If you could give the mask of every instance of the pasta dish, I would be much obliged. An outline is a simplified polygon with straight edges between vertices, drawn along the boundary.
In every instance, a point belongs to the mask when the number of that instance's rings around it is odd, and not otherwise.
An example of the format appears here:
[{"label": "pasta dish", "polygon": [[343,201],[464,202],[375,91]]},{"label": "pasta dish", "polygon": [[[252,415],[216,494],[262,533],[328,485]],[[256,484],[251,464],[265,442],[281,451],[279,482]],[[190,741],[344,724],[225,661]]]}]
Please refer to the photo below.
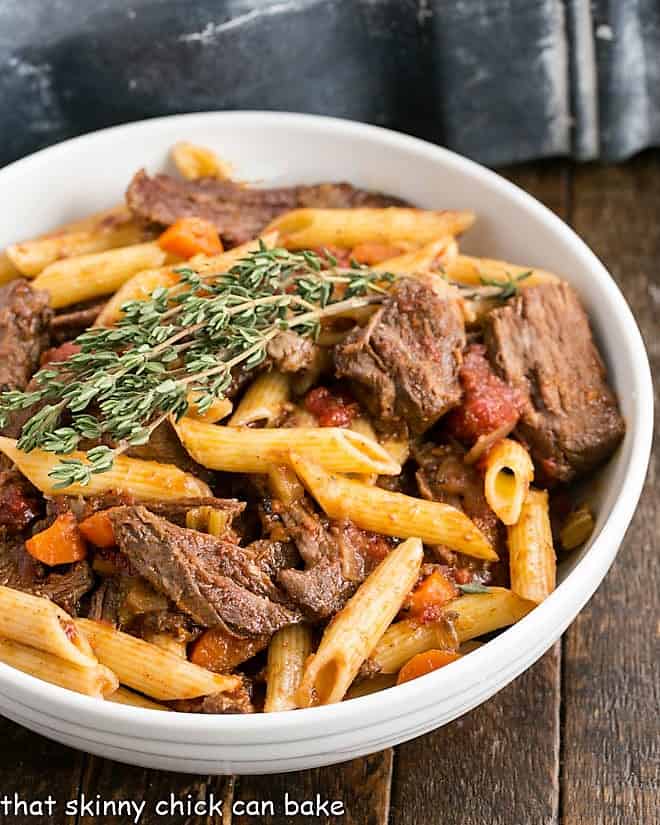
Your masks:
[{"label": "pasta dish", "polygon": [[470,211],[427,210],[341,182],[267,189],[235,181],[230,165],[206,148],[179,142],[171,151],[177,175],[135,173],[122,204],[6,248],[0,262],[0,661],[34,676],[98,699],[165,711],[224,713],[274,712],[350,700],[445,668],[486,642],[489,635],[520,620],[555,589],[557,556],[583,545],[594,529],[594,513],[574,483],[597,470],[615,451],[626,429],[580,299],[568,282],[545,270],[462,253],[458,240],[476,220]]}]

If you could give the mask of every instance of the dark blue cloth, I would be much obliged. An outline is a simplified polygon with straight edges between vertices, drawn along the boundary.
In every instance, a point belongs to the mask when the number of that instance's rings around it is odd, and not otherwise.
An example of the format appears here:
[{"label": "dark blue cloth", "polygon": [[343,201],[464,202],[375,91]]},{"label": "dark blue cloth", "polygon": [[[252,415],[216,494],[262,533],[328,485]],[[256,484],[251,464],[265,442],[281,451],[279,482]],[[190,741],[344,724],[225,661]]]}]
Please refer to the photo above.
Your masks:
[{"label": "dark blue cloth", "polygon": [[51,143],[104,126],[156,115],[197,110],[257,108],[323,113],[385,125],[433,140],[490,165],[569,154],[579,159],[619,160],[660,141],[660,13],[657,0],[332,0],[5,0],[0,5],[0,165]]}]

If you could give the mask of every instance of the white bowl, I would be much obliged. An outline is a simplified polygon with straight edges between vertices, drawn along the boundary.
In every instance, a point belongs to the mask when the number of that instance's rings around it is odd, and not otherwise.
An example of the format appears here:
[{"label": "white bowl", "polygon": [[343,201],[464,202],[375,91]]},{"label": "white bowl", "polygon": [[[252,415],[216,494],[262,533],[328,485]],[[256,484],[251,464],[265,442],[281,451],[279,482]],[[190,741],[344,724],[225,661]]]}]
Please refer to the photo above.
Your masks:
[{"label": "white bowl", "polygon": [[401,196],[422,207],[474,208],[480,218],[464,243],[469,251],[555,270],[575,285],[586,304],[627,422],[625,442],[602,473],[596,489],[597,525],[590,543],[561,565],[559,588],[531,614],[486,645],[448,667],[393,689],[333,706],[265,715],[241,716],[207,716],[165,713],[105,703],[48,684],[0,664],[0,712],[43,735],[87,751],[137,765],[198,773],[264,773],[296,770],[347,760],[405,741],[445,724],[489,698],[537,660],[564,631],[596,589],[614,559],[637,504],[647,468],[652,434],[652,386],[647,357],[635,320],[613,280],[587,246],[554,214],[515,186],[490,171],[436,146],[379,128],[334,119],[294,114],[248,112],[195,114],[161,118],[106,130],[57,145],[16,163],[0,172],[0,199],[5,205],[0,233],[0,246],[41,232],[60,223],[119,202],[133,173],[142,166],[152,171],[165,167],[169,147],[181,138],[212,147],[233,163],[240,178],[271,183],[347,180],[361,186]]}]

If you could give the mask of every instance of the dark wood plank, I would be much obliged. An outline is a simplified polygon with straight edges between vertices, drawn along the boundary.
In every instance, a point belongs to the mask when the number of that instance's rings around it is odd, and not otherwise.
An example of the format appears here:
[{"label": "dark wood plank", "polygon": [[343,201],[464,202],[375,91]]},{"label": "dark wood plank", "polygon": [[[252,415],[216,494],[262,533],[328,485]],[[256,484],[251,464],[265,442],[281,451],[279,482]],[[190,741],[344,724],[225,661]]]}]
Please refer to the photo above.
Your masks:
[{"label": "dark wood plank", "polygon": [[[262,825],[295,825],[312,822],[322,825],[386,825],[388,821],[393,750],[389,749],[375,755],[334,766],[293,773],[268,776],[242,776],[237,782],[235,798],[238,803],[272,801],[275,814],[266,813],[256,820]],[[294,801],[314,801],[319,796],[321,800],[339,803],[343,806],[343,814],[337,806],[334,817],[330,808],[319,816],[293,814],[294,808],[287,814],[284,807],[285,793]],[[237,809],[232,825],[248,825],[255,822],[255,815],[240,815]]]},{"label": "dark wood plank", "polygon": [[[76,798],[80,784],[84,754],[37,735],[0,716],[0,800],[6,797],[13,806],[16,799],[33,804],[41,800],[44,805],[40,816],[38,807],[33,807],[25,813],[23,806],[5,809],[0,806],[0,821],[34,825],[44,825],[55,822],[73,825],[75,819],[64,815],[65,802]],[[56,804],[50,817],[46,803],[50,795]]]},{"label": "dark wood plank", "polygon": [[[79,802],[95,803],[98,795],[102,803],[111,803],[116,806],[118,801],[144,803],[139,820],[140,825],[161,825],[165,822],[175,825],[203,825],[207,823],[230,825],[233,788],[233,778],[195,775],[152,770],[122,764],[109,760],[88,756],[86,762],[80,789]],[[107,813],[97,814],[93,807],[85,809],[81,806],[76,825],[110,825],[119,821],[128,823],[132,821],[128,808],[118,809],[106,808]],[[204,807],[195,809],[198,802]],[[212,802],[218,806],[211,808]]]},{"label": "dark wood plank", "polygon": [[[559,718],[561,674],[560,648],[557,644],[539,663],[492,699],[463,718],[433,733],[399,747],[396,754],[392,795],[392,825],[434,825],[441,819],[444,825],[511,825],[517,823],[552,825],[558,821],[559,789]],[[571,180],[567,164],[557,162],[545,162],[534,165],[503,170],[504,175],[539,199],[565,219],[569,219]]]},{"label": "dark wood plank", "polygon": [[[656,443],[645,491],[619,556],[602,586],[565,635],[562,812],[564,825],[644,825],[658,821],[660,738],[658,715],[660,701],[657,671],[657,597],[660,590],[660,570],[657,560],[657,538],[660,533],[660,498],[656,484],[660,474],[660,451],[658,441],[660,398],[656,381]],[[574,227],[612,271],[630,304],[646,340],[654,376],[660,375],[660,153],[649,153],[619,168],[586,167],[576,173],[574,196]]]}]

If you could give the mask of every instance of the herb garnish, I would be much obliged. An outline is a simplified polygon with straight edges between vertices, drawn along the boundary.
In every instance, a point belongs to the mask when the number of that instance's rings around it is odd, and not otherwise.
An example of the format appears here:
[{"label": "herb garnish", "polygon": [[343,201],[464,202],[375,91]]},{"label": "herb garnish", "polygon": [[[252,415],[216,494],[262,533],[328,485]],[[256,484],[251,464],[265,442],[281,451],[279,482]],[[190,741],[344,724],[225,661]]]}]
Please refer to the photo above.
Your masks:
[{"label": "herb garnish", "polygon": [[505,280],[487,278],[480,275],[480,283],[485,286],[497,287],[499,291],[497,295],[491,297],[496,297],[502,300],[506,300],[518,294],[520,282],[529,278],[532,274],[532,269],[513,277],[509,272]]},{"label": "herb garnish", "polygon": [[491,592],[490,588],[478,582],[472,582],[474,583],[462,584],[458,585],[458,589],[465,594],[476,594],[474,593],[482,594]]},{"label": "herb garnish", "polygon": [[61,455],[73,452],[83,440],[109,441],[86,450],[86,461],[65,457],[50,473],[58,488],[89,483],[91,475],[111,469],[115,457],[131,446],[146,444],[155,428],[171,415],[178,419],[189,409],[188,393],[195,392],[195,406],[201,414],[230,387],[234,368],[253,369],[266,359],[268,343],[282,330],[293,330],[304,337],[317,337],[322,319],[355,308],[382,301],[386,291],[382,285],[393,280],[394,276],[358,266],[338,268],[336,259],[326,254],[325,260],[311,251],[294,253],[282,248],[268,250],[262,242],[260,248],[235,264],[227,273],[201,274],[186,266],[176,270],[182,279],[175,287],[155,289],[148,300],[126,302],[122,317],[113,328],[90,328],[74,340],[82,350],[65,361],[49,364],[34,375],[31,391],[8,391],[0,394],[0,427],[5,427],[12,413],[42,404],[23,426],[17,446],[26,453],[38,448]]}]

